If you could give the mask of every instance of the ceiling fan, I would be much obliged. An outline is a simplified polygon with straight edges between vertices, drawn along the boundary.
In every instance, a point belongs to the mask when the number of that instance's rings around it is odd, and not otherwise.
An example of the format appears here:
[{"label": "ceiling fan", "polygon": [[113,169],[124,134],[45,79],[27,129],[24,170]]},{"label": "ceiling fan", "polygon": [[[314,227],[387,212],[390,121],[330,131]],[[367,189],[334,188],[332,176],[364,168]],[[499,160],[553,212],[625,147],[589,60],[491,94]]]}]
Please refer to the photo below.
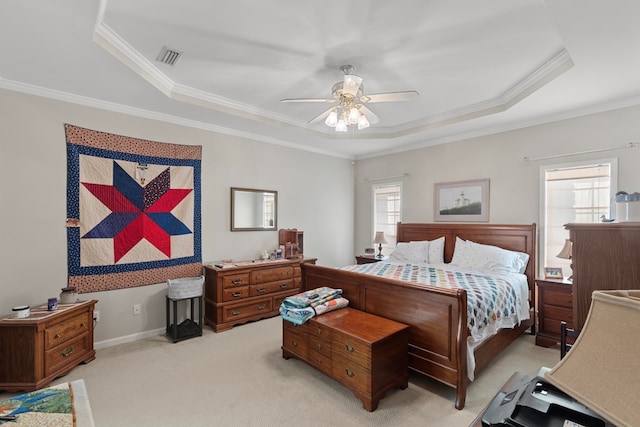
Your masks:
[{"label": "ceiling fan", "polygon": [[363,129],[379,122],[379,117],[364,105],[372,103],[402,101],[411,100],[419,95],[417,91],[390,92],[365,95],[362,82],[363,78],[352,73],[355,68],[351,65],[344,65],[340,67],[344,74],[344,80],[333,84],[331,98],[296,98],[282,99],[281,102],[298,102],[307,103],[311,102],[332,103],[336,105],[320,114],[307,123],[312,124],[325,119],[325,124],[340,132],[346,132],[349,125],[357,125],[358,129]]}]

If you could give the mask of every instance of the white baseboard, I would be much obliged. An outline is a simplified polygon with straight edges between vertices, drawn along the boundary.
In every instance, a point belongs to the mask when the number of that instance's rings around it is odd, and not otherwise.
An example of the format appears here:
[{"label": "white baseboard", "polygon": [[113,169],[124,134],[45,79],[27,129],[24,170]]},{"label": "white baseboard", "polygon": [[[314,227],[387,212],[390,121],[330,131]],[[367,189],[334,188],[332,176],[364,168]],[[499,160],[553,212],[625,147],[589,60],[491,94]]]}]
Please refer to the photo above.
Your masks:
[{"label": "white baseboard", "polygon": [[159,328],[157,329],[151,330],[129,335],[107,340],[96,342],[94,344],[94,349],[98,350],[104,348],[112,347],[113,346],[136,341],[156,336],[166,334],[166,328]]}]

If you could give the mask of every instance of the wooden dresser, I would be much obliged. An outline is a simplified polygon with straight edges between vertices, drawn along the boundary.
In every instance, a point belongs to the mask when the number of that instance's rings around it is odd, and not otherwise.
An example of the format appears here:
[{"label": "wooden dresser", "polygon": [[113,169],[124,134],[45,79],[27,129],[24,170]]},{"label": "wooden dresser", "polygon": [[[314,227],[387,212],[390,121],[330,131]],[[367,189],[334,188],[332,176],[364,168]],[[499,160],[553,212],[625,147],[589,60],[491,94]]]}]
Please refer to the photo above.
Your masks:
[{"label": "wooden dresser", "polygon": [[380,400],[393,388],[405,389],[408,385],[408,326],[391,320],[350,308],[343,308],[314,317],[302,325],[296,325],[283,319],[283,357],[287,359],[294,357],[299,358],[340,383],[352,391],[362,402],[364,408],[369,411],[375,411]]},{"label": "wooden dresser", "polygon": [[589,311],[591,303],[591,295],[594,290],[633,289],[640,289],[640,222],[624,222],[622,223],[573,223],[564,225],[570,234],[570,239],[573,243],[572,256],[573,282],[573,309],[574,315],[573,324],[575,331],[581,331]]},{"label": "wooden dresser", "polygon": [[47,305],[32,308],[29,317],[18,319],[6,317],[0,321],[0,390],[13,391],[33,391],[47,386],[56,378],[66,374],[79,364],[89,362],[95,358],[95,351],[93,345],[93,312],[97,300],[92,300],[73,304],[60,304],[57,311],[47,311]]},{"label": "wooden dresser", "polygon": [[231,329],[234,326],[252,321],[275,316],[279,314],[279,307],[285,297],[300,293],[301,275],[300,264],[304,262],[315,263],[316,259],[290,259],[292,260],[256,261],[248,261],[235,263],[229,266],[219,267],[210,264],[204,265],[205,275],[205,315],[204,322],[213,328],[216,333]]},{"label": "wooden dresser", "polygon": [[538,323],[538,327],[535,342],[538,346],[548,347],[560,342],[560,325],[562,321],[566,322],[568,328],[573,328],[573,287],[571,282],[558,279],[536,279],[536,301],[537,313],[536,318]]}]

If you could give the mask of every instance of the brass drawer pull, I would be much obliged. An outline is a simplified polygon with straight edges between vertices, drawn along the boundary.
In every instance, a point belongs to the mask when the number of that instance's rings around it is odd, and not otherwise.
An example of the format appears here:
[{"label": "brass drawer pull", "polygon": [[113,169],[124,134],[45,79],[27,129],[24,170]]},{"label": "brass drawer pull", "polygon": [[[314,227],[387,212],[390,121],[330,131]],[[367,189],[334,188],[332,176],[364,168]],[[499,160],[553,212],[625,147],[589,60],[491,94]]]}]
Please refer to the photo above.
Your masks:
[{"label": "brass drawer pull", "polygon": [[318,350],[322,349],[322,345],[321,343],[317,343],[316,345],[317,349],[320,349]]},{"label": "brass drawer pull", "polygon": [[322,363],[322,359],[316,359],[316,363],[319,365],[323,364]]},{"label": "brass drawer pull", "polygon": [[282,283],[280,286],[281,289],[286,289],[288,286],[288,284],[286,283]]},{"label": "brass drawer pull", "polygon": [[351,345],[347,344],[345,345],[347,352],[352,353],[354,352],[354,348]]},{"label": "brass drawer pull", "polygon": [[64,350],[61,353],[62,357],[67,357],[73,353],[74,351],[74,346],[69,346],[71,347],[68,347]]},{"label": "brass drawer pull", "polygon": [[231,284],[237,285],[242,283],[242,279],[235,279],[231,281],[233,283]]},{"label": "brass drawer pull", "polygon": [[354,372],[348,369],[345,369],[345,371],[348,377],[353,377],[355,375]]},{"label": "brass drawer pull", "polygon": [[236,292],[233,292],[232,295],[234,297],[238,297],[242,296],[242,292],[240,291]]},{"label": "brass drawer pull", "polygon": [[54,339],[59,339],[61,336],[59,333],[54,335]]},{"label": "brass drawer pull", "polygon": [[86,327],[86,323],[84,322],[83,322],[79,325],[83,328]]},{"label": "brass drawer pull", "polygon": [[240,310],[236,309],[233,309],[231,312],[232,315],[238,315],[240,314]]},{"label": "brass drawer pull", "polygon": [[266,306],[266,304],[264,303],[260,304],[257,307],[258,310],[263,310]]},{"label": "brass drawer pull", "polygon": [[298,345],[297,341],[293,340],[291,341],[293,342],[291,342],[293,346],[293,347],[297,347]]},{"label": "brass drawer pull", "polygon": [[260,293],[262,293],[266,291],[267,289],[264,287],[260,287],[262,288],[258,288],[257,291]]}]

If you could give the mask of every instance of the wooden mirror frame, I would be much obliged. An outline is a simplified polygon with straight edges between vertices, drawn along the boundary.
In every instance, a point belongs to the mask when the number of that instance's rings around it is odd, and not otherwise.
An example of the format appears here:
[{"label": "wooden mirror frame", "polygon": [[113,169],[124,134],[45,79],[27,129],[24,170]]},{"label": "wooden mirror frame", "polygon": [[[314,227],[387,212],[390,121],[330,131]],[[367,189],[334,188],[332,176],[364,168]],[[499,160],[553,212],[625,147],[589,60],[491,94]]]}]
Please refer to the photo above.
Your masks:
[{"label": "wooden mirror frame", "polygon": [[[277,191],[256,189],[231,187],[231,231],[273,231],[277,230]],[[250,198],[258,197],[258,195],[268,195],[273,197],[273,206],[272,213],[273,217],[266,226],[261,226],[257,220],[252,223],[248,220],[240,222],[236,215],[243,214],[248,217],[261,215],[255,206],[257,204]],[[266,213],[262,212],[262,215]]]}]

